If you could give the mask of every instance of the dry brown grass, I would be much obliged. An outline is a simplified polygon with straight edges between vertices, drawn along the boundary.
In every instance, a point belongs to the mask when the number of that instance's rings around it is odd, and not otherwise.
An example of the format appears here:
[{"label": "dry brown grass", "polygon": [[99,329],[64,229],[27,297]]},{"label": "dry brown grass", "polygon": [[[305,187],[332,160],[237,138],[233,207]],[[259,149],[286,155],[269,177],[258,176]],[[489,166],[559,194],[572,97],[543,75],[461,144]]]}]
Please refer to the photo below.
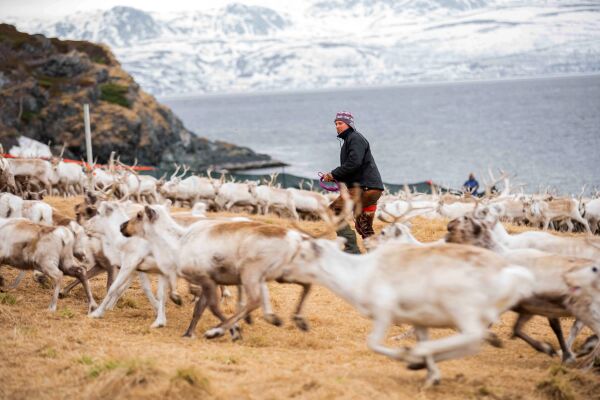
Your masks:
[{"label": "dry brown grass", "polygon": [[[168,303],[168,326],[160,329],[148,329],[154,318],[151,307],[137,284],[133,285],[115,309],[99,320],[87,319],[85,298],[81,289],[75,289],[68,298],[59,301],[58,311],[53,314],[46,311],[52,293],[27,277],[19,288],[4,296],[0,302],[0,399],[111,398],[231,398],[268,399],[291,398],[515,399],[600,399],[600,384],[597,376],[558,367],[559,360],[537,353],[520,340],[510,340],[510,328],[515,316],[508,312],[493,330],[504,340],[504,349],[498,349],[485,345],[478,355],[440,364],[444,380],[440,386],[423,391],[424,372],[407,371],[402,364],[370,352],[364,342],[372,324],[351,307],[325,289],[316,287],[305,310],[312,328],[308,333],[298,331],[288,320],[282,329],[268,325],[255,312],[255,324],[243,327],[243,340],[233,344],[228,337],[208,342],[200,334],[218,321],[207,313],[200,322],[195,340],[182,338],[192,313],[191,296],[182,307]],[[296,286],[272,284],[273,307],[281,316],[290,317],[300,289]],[[418,220],[412,225],[415,236],[421,240],[436,240],[445,234],[445,221]],[[527,330],[536,337],[558,346],[544,319],[535,318]],[[72,215],[74,200],[48,199],[62,213]],[[93,280],[93,293],[99,300],[104,294],[104,278]],[[274,217],[256,217],[264,222],[286,225],[287,221]],[[325,229],[320,223],[306,222],[306,228],[316,232]],[[16,271],[5,268],[2,275],[9,280],[16,276]],[[396,327],[390,331],[390,336],[406,331],[407,327]],[[452,331],[439,330],[432,332],[434,337],[448,335]],[[223,307],[227,313],[233,312],[234,306],[232,300]],[[412,344],[410,339],[393,345]],[[181,293],[185,292],[185,284],[181,283]]]}]

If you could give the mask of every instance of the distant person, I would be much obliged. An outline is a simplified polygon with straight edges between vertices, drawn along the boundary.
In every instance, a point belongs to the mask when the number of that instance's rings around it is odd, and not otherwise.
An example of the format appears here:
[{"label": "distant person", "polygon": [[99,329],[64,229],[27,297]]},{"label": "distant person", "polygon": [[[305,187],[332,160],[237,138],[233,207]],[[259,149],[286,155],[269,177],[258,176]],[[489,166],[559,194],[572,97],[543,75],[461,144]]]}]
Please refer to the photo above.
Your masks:
[{"label": "distant person", "polygon": [[[354,211],[355,229],[364,239],[374,234],[373,223],[377,201],[381,196],[384,188],[381,177],[371,152],[369,143],[364,136],[355,129],[353,115],[349,112],[343,111],[336,114],[334,121],[338,137],[342,139],[343,143],[340,153],[340,166],[323,176],[325,181],[338,181],[347,185],[352,199],[360,199],[360,208]],[[360,253],[354,231],[347,224],[337,231],[337,235],[346,239],[346,243],[344,251],[356,254]],[[338,214],[343,210],[343,199],[339,196],[330,206]]]},{"label": "distant person", "polygon": [[478,196],[479,185],[478,181],[475,178],[474,174],[470,172],[469,177],[469,178],[463,185],[463,190],[465,193],[469,193],[474,196]]}]

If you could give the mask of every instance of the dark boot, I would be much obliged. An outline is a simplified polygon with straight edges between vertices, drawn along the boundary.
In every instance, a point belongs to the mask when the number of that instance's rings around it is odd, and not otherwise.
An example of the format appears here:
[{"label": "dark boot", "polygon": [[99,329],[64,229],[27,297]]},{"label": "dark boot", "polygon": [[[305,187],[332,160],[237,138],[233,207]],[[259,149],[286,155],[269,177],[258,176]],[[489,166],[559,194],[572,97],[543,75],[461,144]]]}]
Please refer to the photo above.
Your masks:
[{"label": "dark boot", "polygon": [[351,254],[361,254],[358,246],[356,237],[355,233],[347,223],[343,228],[341,228],[336,232],[338,237],[342,237],[346,239],[346,242],[344,247],[344,251]]},{"label": "dark boot", "polygon": [[370,236],[371,236],[375,233],[373,228],[374,212],[363,212],[356,218],[355,225],[356,231],[360,234],[363,239],[365,239]]}]

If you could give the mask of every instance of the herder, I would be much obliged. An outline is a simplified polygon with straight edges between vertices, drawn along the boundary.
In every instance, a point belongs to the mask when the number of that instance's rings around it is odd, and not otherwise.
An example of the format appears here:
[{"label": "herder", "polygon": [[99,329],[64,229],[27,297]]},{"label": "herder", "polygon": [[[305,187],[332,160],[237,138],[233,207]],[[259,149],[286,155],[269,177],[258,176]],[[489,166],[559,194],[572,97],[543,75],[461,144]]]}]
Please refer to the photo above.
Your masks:
[{"label": "herder", "polygon": [[[353,115],[349,112],[343,111],[337,113],[334,121],[338,137],[343,140],[340,155],[340,166],[323,176],[325,181],[338,181],[346,184],[349,189],[350,197],[355,200],[360,199],[359,208],[354,210],[355,229],[364,239],[374,234],[373,223],[377,201],[381,196],[384,189],[381,177],[371,152],[369,143],[364,136],[355,129]],[[346,225],[337,231],[338,236],[346,238],[345,252],[356,254],[360,253],[357,243],[355,234],[350,226]],[[339,196],[330,206],[338,215],[343,209],[343,199]]]}]

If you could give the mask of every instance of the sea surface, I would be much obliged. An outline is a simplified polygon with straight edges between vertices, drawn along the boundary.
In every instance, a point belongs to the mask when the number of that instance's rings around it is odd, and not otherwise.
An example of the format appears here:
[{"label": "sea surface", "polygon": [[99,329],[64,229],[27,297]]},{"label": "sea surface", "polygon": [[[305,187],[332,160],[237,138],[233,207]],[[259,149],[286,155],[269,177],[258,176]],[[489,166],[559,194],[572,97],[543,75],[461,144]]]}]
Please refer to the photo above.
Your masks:
[{"label": "sea surface", "polygon": [[350,90],[249,94],[207,95],[159,99],[174,110],[188,128],[198,135],[243,145],[291,165],[277,170],[301,176],[316,178],[318,171],[329,171],[338,165],[340,143],[336,136],[333,119],[337,111],[346,110],[354,114],[357,128],[368,140],[384,181],[391,183],[408,183],[429,180],[452,187],[460,187],[471,171],[481,180],[488,176],[487,169],[492,168],[495,175],[500,168],[512,175],[514,184],[525,184],[525,191],[532,192],[549,185],[562,193],[578,193],[584,185],[600,188],[600,75],[457,83],[423,84]]}]

